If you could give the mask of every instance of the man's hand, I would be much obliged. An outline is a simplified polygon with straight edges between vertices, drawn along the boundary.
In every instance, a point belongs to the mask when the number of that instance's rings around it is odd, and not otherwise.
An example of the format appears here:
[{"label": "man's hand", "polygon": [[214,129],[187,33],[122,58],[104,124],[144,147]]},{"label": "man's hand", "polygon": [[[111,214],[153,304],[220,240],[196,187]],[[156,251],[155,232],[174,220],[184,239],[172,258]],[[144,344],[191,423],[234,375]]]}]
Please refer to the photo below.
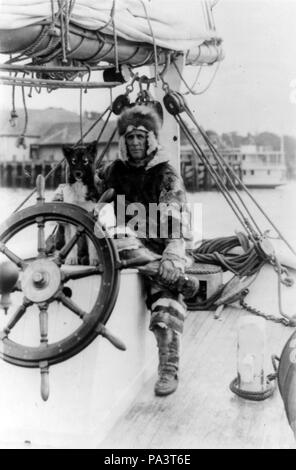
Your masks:
[{"label": "man's hand", "polygon": [[174,265],[173,261],[167,260],[162,260],[160,263],[159,270],[158,274],[159,274],[161,280],[169,284],[173,283],[177,281],[181,273],[182,272],[180,268],[175,268]]}]

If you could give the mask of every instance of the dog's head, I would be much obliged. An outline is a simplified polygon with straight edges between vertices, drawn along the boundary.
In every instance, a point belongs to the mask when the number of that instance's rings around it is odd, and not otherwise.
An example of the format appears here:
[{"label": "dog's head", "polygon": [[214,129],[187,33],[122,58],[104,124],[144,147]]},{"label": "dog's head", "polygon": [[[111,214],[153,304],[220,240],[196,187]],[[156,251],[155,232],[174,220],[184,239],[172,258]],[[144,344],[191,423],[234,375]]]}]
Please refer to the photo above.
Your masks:
[{"label": "dog's head", "polygon": [[66,159],[69,166],[69,184],[73,184],[78,181],[82,182],[84,184],[88,187],[88,195],[92,200],[95,189],[94,179],[95,173],[95,160],[97,152],[97,144],[95,140],[94,142],[86,144],[82,144],[78,146],[66,145],[63,146],[63,153]]},{"label": "dog's head", "polygon": [[63,145],[63,152],[69,166],[70,172],[69,183],[72,184],[76,182],[76,181],[80,181],[87,185],[93,184],[94,178],[94,166],[96,155],[97,150],[97,146],[96,141],[88,144],[82,144],[78,146]]}]

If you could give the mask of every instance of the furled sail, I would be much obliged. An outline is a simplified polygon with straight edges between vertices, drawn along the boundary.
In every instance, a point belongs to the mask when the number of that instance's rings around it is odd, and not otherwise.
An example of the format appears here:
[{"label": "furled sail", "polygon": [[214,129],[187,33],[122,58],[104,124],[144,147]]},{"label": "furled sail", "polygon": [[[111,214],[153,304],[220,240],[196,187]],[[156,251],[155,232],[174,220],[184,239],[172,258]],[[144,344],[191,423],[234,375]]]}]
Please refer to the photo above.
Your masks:
[{"label": "furled sail", "polygon": [[[20,51],[23,47],[22,41],[28,46],[26,35],[31,37],[33,30],[37,35],[38,26],[47,22],[59,25],[63,18],[68,20],[69,24],[81,30],[88,32],[90,36],[99,33],[98,40],[105,36],[110,39],[116,37],[120,46],[121,42],[128,43],[175,51],[184,51],[187,55],[187,63],[212,63],[222,58],[221,45],[221,39],[216,31],[212,11],[214,0],[86,0],[0,0],[0,52],[7,53]],[[76,44],[71,44],[73,32],[70,27],[69,34],[69,49],[73,49]],[[77,58],[81,60],[81,47]],[[71,58],[76,58],[74,53]]]}]

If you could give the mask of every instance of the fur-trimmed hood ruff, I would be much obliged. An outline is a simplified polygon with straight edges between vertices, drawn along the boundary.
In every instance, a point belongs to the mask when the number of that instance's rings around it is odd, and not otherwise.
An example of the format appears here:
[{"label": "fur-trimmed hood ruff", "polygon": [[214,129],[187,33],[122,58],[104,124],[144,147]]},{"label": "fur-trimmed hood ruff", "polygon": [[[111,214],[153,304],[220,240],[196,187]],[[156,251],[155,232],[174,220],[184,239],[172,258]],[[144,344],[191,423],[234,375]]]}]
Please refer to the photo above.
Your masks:
[{"label": "fur-trimmed hood ruff", "polygon": [[129,161],[125,137],[132,129],[140,129],[147,132],[147,156],[145,168],[148,169],[157,164],[164,161],[164,159],[160,158],[159,151],[158,134],[161,126],[161,122],[156,112],[150,107],[146,105],[138,105],[127,109],[120,115],[117,122],[119,135],[119,156],[124,161]]},{"label": "fur-trimmed hood ruff", "polygon": [[148,131],[146,132],[152,131],[157,138],[161,126],[161,122],[157,114],[150,106],[144,105],[136,105],[135,107],[129,108],[122,112],[119,118],[117,123],[119,135],[124,136],[129,126],[138,127],[142,126]]}]

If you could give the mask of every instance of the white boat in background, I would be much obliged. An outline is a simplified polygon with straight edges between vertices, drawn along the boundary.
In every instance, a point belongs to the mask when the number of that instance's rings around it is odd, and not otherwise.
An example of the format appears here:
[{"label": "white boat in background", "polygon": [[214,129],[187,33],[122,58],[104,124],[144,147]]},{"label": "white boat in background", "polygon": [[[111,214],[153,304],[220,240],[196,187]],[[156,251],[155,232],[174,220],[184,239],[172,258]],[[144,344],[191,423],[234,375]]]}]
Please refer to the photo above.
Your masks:
[{"label": "white boat in background", "polygon": [[285,184],[287,182],[286,171],[285,157],[282,150],[275,151],[266,147],[253,145],[244,145],[240,147],[238,155],[241,166],[241,174],[242,180],[247,187],[272,188]]},{"label": "white boat in background", "polygon": [[[274,188],[287,183],[287,169],[283,150],[274,150],[273,148],[265,146],[258,146],[254,144],[242,145],[239,147],[224,147],[218,142],[214,142],[218,147],[223,158],[231,167],[233,171],[247,187],[254,188]],[[197,159],[192,149],[188,144],[181,147],[181,172],[186,188],[190,191],[209,190],[217,188],[215,182],[200,159]],[[209,149],[203,148],[205,154],[209,162],[213,165],[216,165],[211,152]]]}]

